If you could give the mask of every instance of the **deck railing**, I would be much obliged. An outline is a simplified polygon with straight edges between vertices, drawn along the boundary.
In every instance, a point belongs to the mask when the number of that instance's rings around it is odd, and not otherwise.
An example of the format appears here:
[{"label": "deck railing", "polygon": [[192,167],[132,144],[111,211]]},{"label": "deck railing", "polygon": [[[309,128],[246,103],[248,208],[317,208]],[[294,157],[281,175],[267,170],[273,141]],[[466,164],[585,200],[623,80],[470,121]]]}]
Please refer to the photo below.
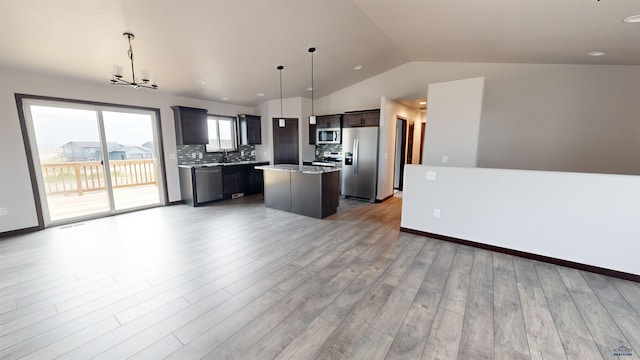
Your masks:
[{"label": "deck railing", "polygon": [[[68,193],[77,192],[80,196],[86,191],[100,190],[106,188],[106,183],[104,171],[104,167],[100,161],[84,161],[80,162],[71,162],[42,164],[42,170],[45,187],[47,193]],[[112,185],[114,188],[153,184],[157,184],[156,163],[155,159],[139,159],[135,160],[109,160]]]}]

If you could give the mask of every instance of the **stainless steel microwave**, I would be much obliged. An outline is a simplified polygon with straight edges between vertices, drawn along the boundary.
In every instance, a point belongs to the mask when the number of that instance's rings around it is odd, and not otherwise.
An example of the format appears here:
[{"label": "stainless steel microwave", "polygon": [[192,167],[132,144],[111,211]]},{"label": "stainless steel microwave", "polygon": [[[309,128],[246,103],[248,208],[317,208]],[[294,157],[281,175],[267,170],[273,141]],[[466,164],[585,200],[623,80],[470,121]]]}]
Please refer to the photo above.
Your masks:
[{"label": "stainless steel microwave", "polygon": [[337,144],[341,143],[341,128],[320,128],[316,130],[316,144]]}]

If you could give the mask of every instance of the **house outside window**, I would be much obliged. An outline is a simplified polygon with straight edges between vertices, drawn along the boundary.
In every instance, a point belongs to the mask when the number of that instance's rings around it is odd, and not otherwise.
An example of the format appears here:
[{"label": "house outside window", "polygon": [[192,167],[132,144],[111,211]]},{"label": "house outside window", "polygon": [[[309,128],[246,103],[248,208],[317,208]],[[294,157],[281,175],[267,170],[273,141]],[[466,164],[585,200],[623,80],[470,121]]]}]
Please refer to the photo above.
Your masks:
[{"label": "house outside window", "polygon": [[206,146],[206,152],[237,151],[237,135],[236,131],[237,127],[236,122],[237,122],[235,117],[216,116],[208,116],[208,136],[209,142]]}]

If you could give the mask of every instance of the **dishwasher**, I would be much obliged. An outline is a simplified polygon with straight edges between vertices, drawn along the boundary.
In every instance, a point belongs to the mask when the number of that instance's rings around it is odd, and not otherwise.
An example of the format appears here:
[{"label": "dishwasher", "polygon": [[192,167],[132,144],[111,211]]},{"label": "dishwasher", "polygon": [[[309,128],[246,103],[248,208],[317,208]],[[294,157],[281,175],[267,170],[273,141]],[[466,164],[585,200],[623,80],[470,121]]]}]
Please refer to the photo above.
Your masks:
[{"label": "dishwasher", "polygon": [[198,204],[215,200],[219,200],[223,198],[222,179],[222,170],[220,166],[213,167],[199,167],[194,169],[195,177],[194,186],[195,184],[195,203]]},{"label": "dishwasher", "polygon": [[183,203],[193,206],[215,200],[219,200],[223,198],[222,175],[222,166],[200,165],[179,165],[179,173],[181,197]]}]

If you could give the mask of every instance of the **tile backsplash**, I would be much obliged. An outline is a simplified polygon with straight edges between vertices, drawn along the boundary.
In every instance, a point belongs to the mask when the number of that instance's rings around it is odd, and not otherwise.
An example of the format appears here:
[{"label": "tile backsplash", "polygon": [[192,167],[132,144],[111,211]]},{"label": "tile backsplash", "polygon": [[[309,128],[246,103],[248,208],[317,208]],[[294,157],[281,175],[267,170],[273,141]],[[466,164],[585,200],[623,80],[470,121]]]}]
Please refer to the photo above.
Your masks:
[{"label": "tile backsplash", "polygon": [[[178,145],[177,150],[178,164],[181,165],[200,164],[209,163],[218,163],[224,161],[224,153],[220,152],[205,152],[205,145]],[[228,162],[249,161],[256,161],[255,150],[255,145],[239,145],[237,151],[226,153],[227,159]],[[202,158],[200,158],[200,154],[202,154]],[[194,159],[193,154],[196,154]]]},{"label": "tile backsplash", "polygon": [[315,145],[315,152],[316,160],[322,160],[324,152],[341,152],[342,150],[342,144],[318,144],[320,145]]}]

